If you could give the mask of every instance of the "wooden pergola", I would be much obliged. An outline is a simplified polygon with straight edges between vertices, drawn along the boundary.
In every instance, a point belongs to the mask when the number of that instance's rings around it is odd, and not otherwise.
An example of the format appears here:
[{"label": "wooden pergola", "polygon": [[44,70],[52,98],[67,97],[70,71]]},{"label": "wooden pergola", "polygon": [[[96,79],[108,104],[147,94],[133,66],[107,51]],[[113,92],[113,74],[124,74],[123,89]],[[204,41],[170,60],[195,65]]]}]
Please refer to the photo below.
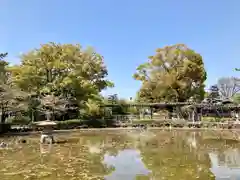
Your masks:
[{"label": "wooden pergola", "polygon": [[183,106],[187,107],[190,111],[189,118],[187,118],[191,121],[201,121],[202,112],[208,110],[216,111],[220,111],[224,110],[229,112],[229,111],[233,112],[233,111],[238,114],[239,117],[240,113],[240,105],[228,104],[214,104],[202,103],[182,102],[162,102],[160,103],[138,103],[118,104],[106,104],[101,106],[104,107],[111,107],[111,108],[120,106],[127,107],[128,107],[149,108],[151,111],[151,118],[153,114],[153,109],[167,109],[168,111],[173,113],[173,112],[177,113],[177,108],[183,107]]},{"label": "wooden pergola", "polygon": [[142,107],[157,108],[173,107],[180,106],[191,105],[194,103],[186,102],[173,102],[167,103],[164,102],[160,103],[136,103],[120,104],[106,104],[101,106],[104,107],[109,107],[120,106],[135,107]]},{"label": "wooden pergola", "polygon": [[132,107],[136,107],[141,109],[142,108],[149,108],[150,110],[150,115],[152,120],[153,116],[153,109],[165,109],[170,113],[168,118],[171,119],[174,112],[176,112],[176,109],[183,106],[189,105],[193,104],[189,102],[162,102],[160,103],[137,103],[119,104],[106,104],[101,106],[105,108],[108,107],[112,108],[121,106],[124,107],[128,108]]}]

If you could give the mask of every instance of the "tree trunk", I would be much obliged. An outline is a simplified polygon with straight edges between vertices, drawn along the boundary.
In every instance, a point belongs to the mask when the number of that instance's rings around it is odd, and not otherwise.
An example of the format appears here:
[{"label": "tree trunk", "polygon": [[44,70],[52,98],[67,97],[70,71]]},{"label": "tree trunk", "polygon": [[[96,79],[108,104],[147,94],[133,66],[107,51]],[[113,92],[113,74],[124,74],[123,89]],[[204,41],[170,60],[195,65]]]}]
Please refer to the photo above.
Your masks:
[{"label": "tree trunk", "polygon": [[55,112],[53,108],[52,113],[52,120],[55,121]]},{"label": "tree trunk", "polygon": [[153,111],[152,107],[150,107],[151,115],[151,119],[153,119]]},{"label": "tree trunk", "polygon": [[6,116],[3,110],[2,109],[1,122],[1,123],[5,123],[6,117]]},{"label": "tree trunk", "polygon": [[34,122],[34,117],[35,119],[34,114],[34,110],[32,110],[31,113],[31,121]]}]

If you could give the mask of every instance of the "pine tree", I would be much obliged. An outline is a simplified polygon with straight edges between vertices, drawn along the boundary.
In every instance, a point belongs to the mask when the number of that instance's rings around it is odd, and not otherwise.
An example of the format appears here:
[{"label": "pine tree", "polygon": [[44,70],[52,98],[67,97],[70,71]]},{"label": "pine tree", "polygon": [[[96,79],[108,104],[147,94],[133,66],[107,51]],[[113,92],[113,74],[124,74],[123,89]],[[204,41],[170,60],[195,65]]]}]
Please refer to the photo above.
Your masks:
[{"label": "pine tree", "polygon": [[208,99],[211,103],[215,103],[220,97],[219,90],[217,86],[218,85],[213,85],[210,87],[210,91],[209,94]]}]

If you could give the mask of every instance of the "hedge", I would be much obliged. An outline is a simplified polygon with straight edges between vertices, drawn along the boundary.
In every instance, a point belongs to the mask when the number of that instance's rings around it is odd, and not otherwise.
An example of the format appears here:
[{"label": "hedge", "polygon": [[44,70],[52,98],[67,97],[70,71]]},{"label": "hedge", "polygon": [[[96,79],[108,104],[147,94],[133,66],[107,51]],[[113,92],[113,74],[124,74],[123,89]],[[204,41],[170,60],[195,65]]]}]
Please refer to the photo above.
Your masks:
[{"label": "hedge", "polygon": [[0,126],[0,135],[1,133],[5,133],[9,131],[10,131],[11,127],[11,124],[7,123],[1,123]]},{"label": "hedge", "polygon": [[56,121],[57,125],[55,129],[70,129],[87,128],[99,128],[112,127],[116,127],[113,120],[111,119],[93,119],[87,120],[75,119],[71,119],[73,120],[60,121]]}]

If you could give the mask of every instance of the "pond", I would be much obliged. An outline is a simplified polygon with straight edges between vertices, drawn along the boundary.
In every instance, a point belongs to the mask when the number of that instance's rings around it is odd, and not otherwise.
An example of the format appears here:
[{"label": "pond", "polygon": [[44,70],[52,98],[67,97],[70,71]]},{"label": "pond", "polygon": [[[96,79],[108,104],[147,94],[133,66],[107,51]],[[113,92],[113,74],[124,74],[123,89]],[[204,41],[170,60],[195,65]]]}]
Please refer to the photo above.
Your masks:
[{"label": "pond", "polygon": [[[201,180],[240,179],[240,143],[235,139],[236,134],[229,131],[206,131],[162,130],[148,130],[144,131],[138,130],[96,130],[68,133],[56,134],[57,144],[39,144],[39,136],[35,135],[18,137],[5,137],[0,139],[8,143],[8,147],[0,149],[0,180],[21,180],[19,179],[34,180],[40,179],[43,180],[99,180],[103,179],[110,180],[179,180],[183,179],[192,180],[199,179]],[[25,138],[27,142],[25,144],[19,143],[19,139]]]}]

